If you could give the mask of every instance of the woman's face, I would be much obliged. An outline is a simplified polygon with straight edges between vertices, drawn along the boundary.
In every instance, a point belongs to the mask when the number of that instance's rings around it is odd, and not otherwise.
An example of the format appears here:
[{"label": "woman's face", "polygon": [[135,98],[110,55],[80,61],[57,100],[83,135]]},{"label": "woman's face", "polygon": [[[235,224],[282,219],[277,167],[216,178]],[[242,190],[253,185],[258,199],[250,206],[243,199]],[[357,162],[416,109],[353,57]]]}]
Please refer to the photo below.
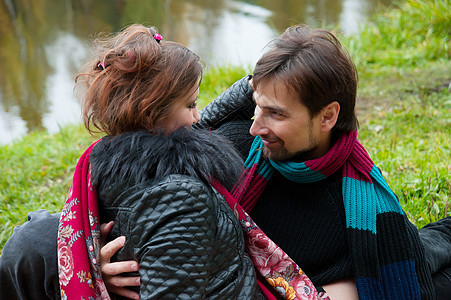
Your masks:
[{"label": "woman's face", "polygon": [[191,128],[192,125],[196,123],[200,120],[200,116],[197,107],[197,100],[199,92],[199,88],[197,85],[188,92],[186,96],[179,99],[174,103],[167,118],[165,118],[156,124],[158,127],[163,128],[169,133],[174,131],[180,128],[185,126]]}]

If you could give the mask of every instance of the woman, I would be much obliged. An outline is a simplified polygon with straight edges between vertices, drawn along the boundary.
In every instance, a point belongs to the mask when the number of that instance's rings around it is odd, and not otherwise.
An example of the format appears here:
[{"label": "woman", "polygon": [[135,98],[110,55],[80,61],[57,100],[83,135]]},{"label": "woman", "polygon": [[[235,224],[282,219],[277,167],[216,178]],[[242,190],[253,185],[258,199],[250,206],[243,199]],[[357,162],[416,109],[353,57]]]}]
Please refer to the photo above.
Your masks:
[{"label": "woman", "polygon": [[[84,72],[77,77],[77,82],[87,83],[83,103],[83,114],[86,127],[91,133],[95,128],[108,135],[87,149],[78,162],[69,195],[60,217],[57,245],[45,244],[50,239],[29,235],[38,225],[51,233],[51,227],[45,214],[31,220],[14,234],[5,247],[0,265],[2,292],[9,299],[54,297],[59,290],[62,298],[110,298],[100,273],[99,255],[100,223],[114,220],[114,227],[109,237],[113,239],[122,236],[128,237],[113,260],[120,261],[132,260],[139,263],[139,297],[146,299],[205,299],[252,299],[264,295],[269,299],[317,299],[317,292],[308,278],[294,262],[264,235],[228,192],[237,180],[243,161],[227,140],[209,132],[188,130],[199,118],[196,102],[202,70],[197,56],[179,44],[162,41],[156,30],[134,25],[105,41],[98,41],[94,59],[86,64]],[[257,290],[253,262],[263,260],[268,262],[260,273]],[[58,248],[59,285],[55,284],[56,272],[53,268],[52,250]],[[243,232],[240,226],[245,228],[250,258],[245,254]],[[23,240],[34,245],[29,250],[20,248]],[[289,293],[277,287],[281,284],[286,285]],[[35,268],[31,279],[27,267]],[[326,293],[320,293],[321,299],[328,299]],[[33,286],[27,291],[26,284]]]},{"label": "woman", "polygon": [[[187,299],[219,298],[224,299],[253,299],[256,293],[255,273],[250,259],[244,255],[244,242],[240,226],[232,211],[221,195],[208,184],[213,180],[230,189],[240,173],[242,162],[239,155],[225,139],[208,132],[188,130],[199,118],[196,103],[202,71],[198,56],[180,44],[162,40],[156,29],[133,24],[109,39],[96,41],[94,58],[85,65],[84,70],[77,78],[77,84],[84,83],[83,114],[86,127],[91,133],[95,129],[107,135],[87,149],[78,162],[70,192],[60,218],[57,245],[39,244],[40,236],[25,236],[34,220],[15,232],[5,247],[1,259],[1,296],[8,299],[29,299],[58,298],[58,279],[62,298],[109,298],[100,275],[98,261],[99,223],[114,220],[114,227],[110,235],[112,239],[123,235],[127,237],[124,247],[117,253],[116,260],[136,260],[140,266],[139,275],[141,279],[140,296],[144,299],[182,298]],[[58,278],[52,268],[55,263],[48,248],[58,249]],[[31,250],[23,249],[24,241],[38,249]]]}]

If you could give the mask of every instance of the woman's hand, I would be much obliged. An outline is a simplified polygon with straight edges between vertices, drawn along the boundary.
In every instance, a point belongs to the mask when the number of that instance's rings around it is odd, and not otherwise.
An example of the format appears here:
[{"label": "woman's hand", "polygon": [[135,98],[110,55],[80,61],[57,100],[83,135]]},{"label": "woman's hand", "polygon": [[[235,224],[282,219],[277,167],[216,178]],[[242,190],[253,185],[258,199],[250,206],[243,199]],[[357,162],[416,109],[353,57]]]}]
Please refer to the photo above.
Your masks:
[{"label": "woman's hand", "polygon": [[102,277],[104,281],[108,291],[127,298],[135,299],[139,299],[139,294],[126,288],[128,286],[140,286],[140,277],[127,277],[119,276],[118,274],[130,272],[134,271],[138,271],[138,263],[135,261],[110,262],[111,257],[121,248],[124,246],[125,240],[125,236],[119,237],[105,245],[105,237],[109,234],[114,224],[113,220],[111,222],[101,225],[102,246],[100,252],[100,268],[102,273]]}]

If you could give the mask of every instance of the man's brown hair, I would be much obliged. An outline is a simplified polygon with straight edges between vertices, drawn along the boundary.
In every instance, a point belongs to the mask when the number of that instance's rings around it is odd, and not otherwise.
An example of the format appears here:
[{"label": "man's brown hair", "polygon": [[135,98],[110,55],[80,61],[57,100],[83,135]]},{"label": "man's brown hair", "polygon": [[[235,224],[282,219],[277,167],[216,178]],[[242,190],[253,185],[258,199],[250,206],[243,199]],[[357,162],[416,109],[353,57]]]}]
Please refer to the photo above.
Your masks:
[{"label": "man's brown hair", "polygon": [[340,110],[337,122],[333,129],[343,131],[351,131],[357,128],[358,122],[355,113],[355,106],[358,77],[355,65],[347,52],[336,37],[331,33],[325,30],[312,28],[302,25],[298,25],[289,28],[279,37],[273,40],[269,45],[269,49],[256,64],[253,76],[253,86],[256,90],[260,84],[265,84],[270,80],[274,80],[283,84],[298,95],[300,101],[307,107],[311,117],[319,113],[323,107],[334,101],[340,103]]}]

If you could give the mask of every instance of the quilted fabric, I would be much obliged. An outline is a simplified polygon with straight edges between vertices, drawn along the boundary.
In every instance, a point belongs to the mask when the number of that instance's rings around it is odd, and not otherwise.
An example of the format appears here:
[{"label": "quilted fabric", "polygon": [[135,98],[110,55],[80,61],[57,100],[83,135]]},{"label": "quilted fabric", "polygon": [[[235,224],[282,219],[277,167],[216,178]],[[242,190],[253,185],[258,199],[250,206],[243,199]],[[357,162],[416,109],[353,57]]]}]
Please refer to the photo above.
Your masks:
[{"label": "quilted fabric", "polygon": [[[134,139],[132,144],[129,139],[123,143],[129,147],[121,147],[120,140],[101,141],[93,150],[91,162],[93,174],[97,174],[95,180],[103,181],[98,190],[101,221],[115,220],[115,224],[110,239],[124,234],[127,238],[124,247],[117,253],[116,260],[135,260],[139,262],[139,273],[141,284],[139,291],[141,299],[254,299],[256,294],[256,284],[255,273],[251,260],[245,253],[243,234],[240,225],[224,198],[203,179],[188,175],[176,163],[167,166],[166,172],[172,174],[165,176],[155,176],[152,168],[155,164],[147,164],[132,165],[138,160],[131,157],[145,152],[141,149],[155,146],[162,137],[151,136],[147,133],[134,133],[133,136],[146,136],[146,139]],[[140,174],[140,180],[111,180],[111,178],[121,178],[120,174],[136,168],[149,170]],[[108,180],[100,177],[97,163],[106,159],[113,161],[111,171],[105,171],[107,167],[102,168],[104,174],[108,174]],[[174,148],[169,148],[166,152],[147,157],[148,161],[157,163],[161,161],[161,157]],[[190,139],[182,139],[194,148],[198,133],[185,133],[190,135]],[[233,150],[209,135],[209,140],[226,150]],[[174,152],[174,159],[189,161],[178,148],[178,158]],[[172,145],[179,140],[169,138],[162,140]],[[212,160],[198,159],[197,162],[212,162]],[[116,152],[119,162],[110,151]],[[195,153],[196,158],[206,154]]]},{"label": "quilted fabric", "polygon": [[205,128],[216,129],[227,122],[235,120],[250,120],[254,114],[255,104],[253,100],[253,90],[248,82],[252,75],[248,75],[240,80],[236,81],[232,86],[216,98],[214,102],[206,106],[200,113],[201,117],[200,121],[193,126],[195,128]]},{"label": "quilted fabric", "polygon": [[126,209],[122,207],[107,207],[108,214],[116,216],[115,222],[119,221],[121,234],[128,236],[125,247],[118,254],[119,260],[132,259],[139,261],[141,281],[140,297],[144,299],[253,299],[255,279],[252,263],[244,254],[244,246],[241,229],[234,215],[217,193],[200,181],[195,181],[190,177],[182,175],[172,175],[159,182],[142,184],[134,188],[123,201],[121,206],[130,206]]}]

